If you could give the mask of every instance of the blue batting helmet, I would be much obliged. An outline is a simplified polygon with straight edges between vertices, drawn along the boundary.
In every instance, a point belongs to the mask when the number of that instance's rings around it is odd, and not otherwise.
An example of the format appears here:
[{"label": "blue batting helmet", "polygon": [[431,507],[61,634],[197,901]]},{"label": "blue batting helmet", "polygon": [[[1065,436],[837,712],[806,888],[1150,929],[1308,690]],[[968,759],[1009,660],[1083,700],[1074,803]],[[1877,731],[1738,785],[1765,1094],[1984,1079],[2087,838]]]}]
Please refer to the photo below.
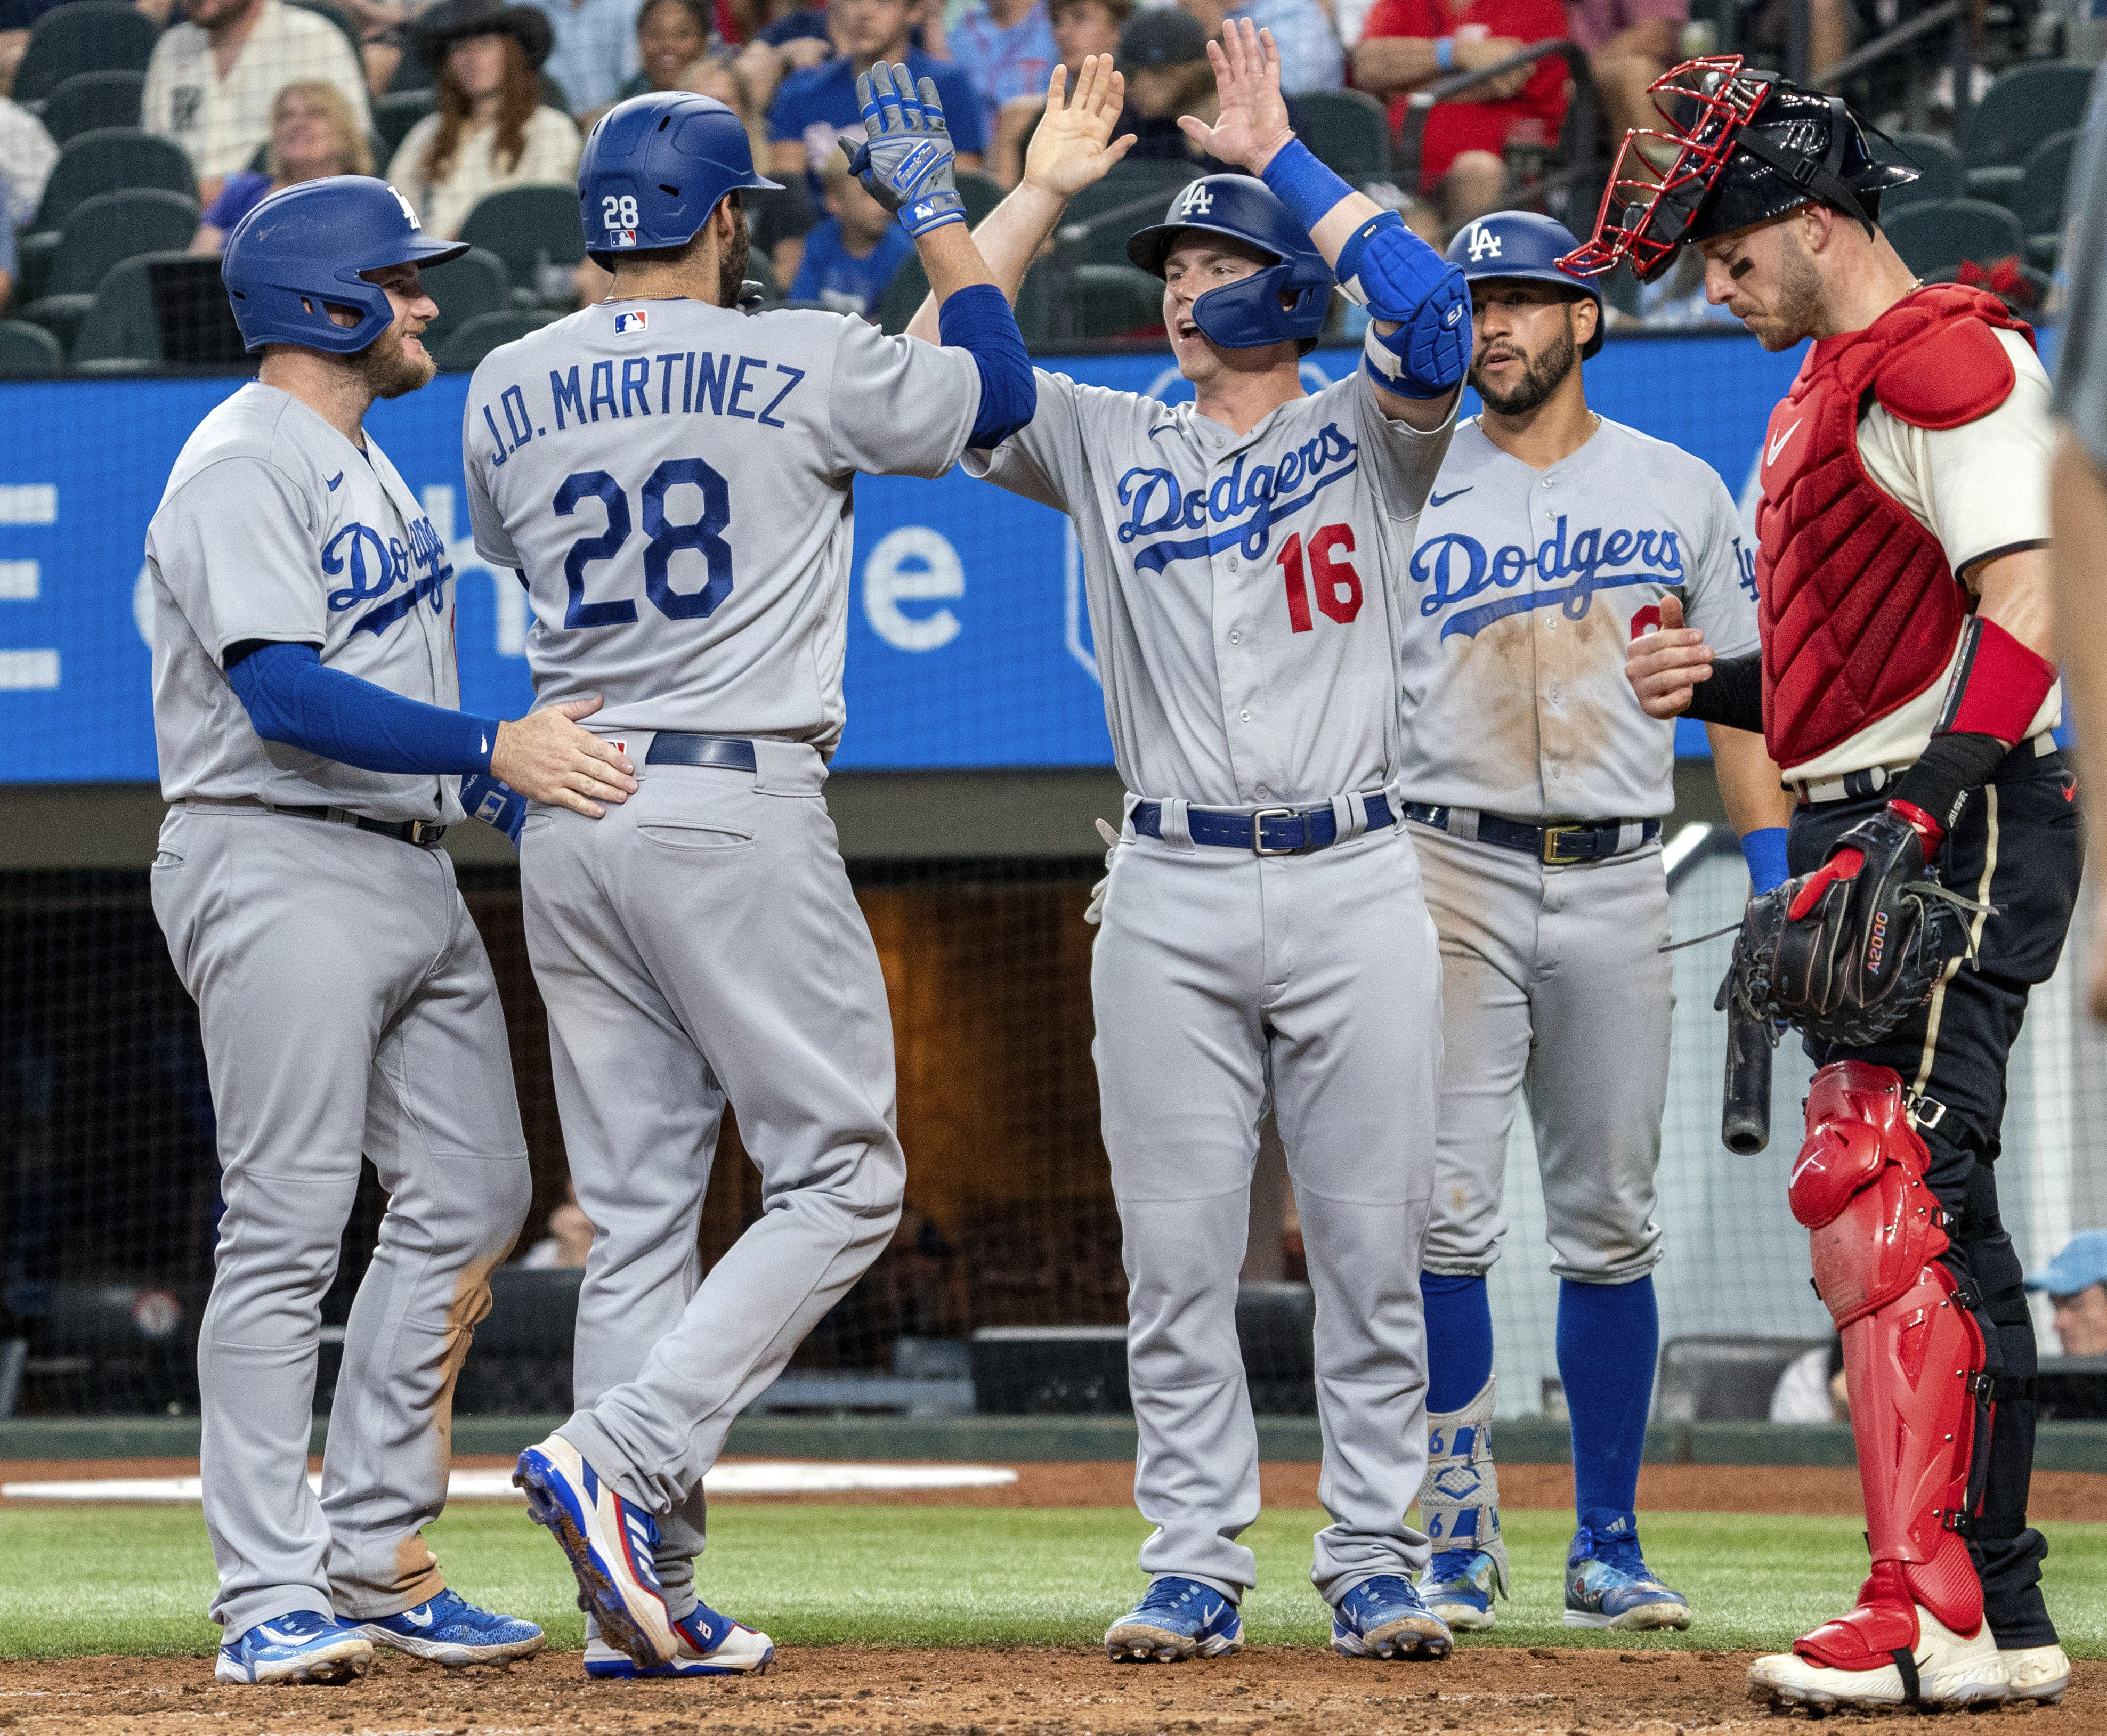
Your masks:
[{"label": "blue batting helmet", "polygon": [[1239,173],[1222,173],[1196,180],[1175,195],[1162,223],[1143,229],[1130,238],[1125,250],[1133,264],[1161,278],[1166,275],[1166,259],[1180,232],[1195,231],[1232,237],[1273,255],[1278,262],[1246,279],[1206,292],[1192,304],[1195,323],[1212,343],[1226,348],[1254,348],[1291,340],[1313,346],[1323,325],[1335,279],[1328,264],[1282,202],[1260,180]]},{"label": "blue batting helmet", "polygon": [[[364,271],[407,263],[434,264],[458,257],[468,245],[425,236],[411,206],[393,186],[375,177],[347,174],[298,183],[260,201],[235,227],[225,248],[222,276],[246,349],[252,352],[268,343],[293,344],[342,356],[362,351],[388,330],[394,317],[387,292],[360,276]],[[326,304],[355,310],[362,316],[354,326],[339,326],[330,318]]]},{"label": "blue batting helmet", "polygon": [[578,182],[582,220],[591,256],[604,267],[618,252],[681,246],[694,239],[726,193],[738,189],[775,190],[781,186],[756,172],[748,133],[735,111],[720,101],[686,92],[644,94],[617,105],[595,126],[582,150]]},{"label": "blue batting helmet", "polygon": [[1522,211],[1503,211],[1477,218],[1458,232],[1446,249],[1447,260],[1462,267],[1467,280],[1515,279],[1554,283],[1596,302],[1598,318],[1595,334],[1582,348],[1583,360],[1591,358],[1601,349],[1605,333],[1603,297],[1595,280],[1566,271],[1558,262],[1575,249],[1575,238],[1561,222],[1548,216]]}]

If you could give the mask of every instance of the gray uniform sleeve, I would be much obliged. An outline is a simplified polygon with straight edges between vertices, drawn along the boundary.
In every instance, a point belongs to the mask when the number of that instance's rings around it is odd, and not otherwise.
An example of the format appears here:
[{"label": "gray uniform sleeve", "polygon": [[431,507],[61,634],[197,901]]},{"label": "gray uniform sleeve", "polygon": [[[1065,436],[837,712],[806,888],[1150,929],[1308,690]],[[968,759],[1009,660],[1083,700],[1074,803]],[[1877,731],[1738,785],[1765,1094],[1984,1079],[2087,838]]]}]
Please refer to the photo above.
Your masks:
[{"label": "gray uniform sleeve", "polygon": [[1358,367],[1353,377],[1328,389],[1351,395],[1362,460],[1371,467],[1374,479],[1373,493],[1388,518],[1410,520],[1420,514],[1449,451],[1462,394],[1456,392],[1447,418],[1440,428],[1426,433],[1386,415],[1377,399],[1375,388],[1364,370]]},{"label": "gray uniform sleeve", "polygon": [[2107,65],[2095,79],[2080,150],[2069,185],[2064,209],[2074,213],[2064,253],[2065,272],[2072,293],[2055,386],[2054,412],[2067,422],[2096,464],[2107,467]]},{"label": "gray uniform sleeve", "polygon": [[203,469],[166,503],[154,527],[154,550],[159,573],[197,637],[218,661],[230,645],[249,639],[326,644],[326,604],[307,497],[285,471],[261,458],[225,459]]},{"label": "gray uniform sleeve", "polygon": [[[465,422],[463,457],[469,514],[476,551],[483,560],[516,572],[523,571],[525,563],[514,546],[503,523],[501,515],[489,495],[486,469],[488,461],[477,449],[474,429]],[[470,414],[477,400],[472,385],[469,398]]]},{"label": "gray uniform sleeve", "polygon": [[942,348],[902,336],[887,336],[856,318],[837,319],[841,330],[835,352],[829,408],[835,473],[903,474],[932,478],[942,475],[958,462],[978,414],[981,391],[978,366],[964,349]]},{"label": "gray uniform sleeve", "polygon": [[1034,369],[1039,394],[1033,420],[991,451],[968,450],[962,462],[967,472],[1027,499],[1067,514],[1082,469],[1083,446],[1080,428],[1080,400],[1083,391],[1071,377]]},{"label": "gray uniform sleeve", "polygon": [[1752,550],[1745,546],[1740,516],[1722,481],[1707,467],[1702,467],[1705,496],[1700,545],[1686,552],[1686,622],[1704,632],[1718,657],[1737,657],[1759,649],[1759,639]]}]

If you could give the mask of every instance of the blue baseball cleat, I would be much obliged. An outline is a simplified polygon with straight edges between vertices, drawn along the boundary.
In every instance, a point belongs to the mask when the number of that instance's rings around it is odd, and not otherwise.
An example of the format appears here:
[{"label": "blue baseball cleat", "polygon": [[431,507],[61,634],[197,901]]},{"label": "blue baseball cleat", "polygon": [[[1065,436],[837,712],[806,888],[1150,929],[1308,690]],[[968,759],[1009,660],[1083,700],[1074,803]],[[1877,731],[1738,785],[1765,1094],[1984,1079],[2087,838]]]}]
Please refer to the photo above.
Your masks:
[{"label": "blue baseball cleat", "polygon": [[390,1617],[365,1620],[354,1625],[369,1640],[438,1662],[448,1669],[515,1660],[532,1655],[546,1644],[540,1627],[523,1619],[480,1609],[447,1588],[423,1604]]},{"label": "blue baseball cleat", "polygon": [[1564,1624],[1568,1626],[1629,1631],[1683,1630],[1690,1627],[1692,1615],[1686,1598],[1654,1580],[1642,1556],[1633,1513],[1593,1509],[1583,1514],[1566,1563]]},{"label": "blue baseball cleat", "polygon": [[257,1623],[220,1649],[213,1675],[217,1681],[256,1684],[294,1683],[340,1684],[363,1676],[373,1662],[373,1647],[357,1628],[313,1611],[300,1610]]},{"label": "blue baseball cleat", "polygon": [[1447,1657],[1453,1647],[1453,1635],[1446,1624],[1429,1611],[1410,1579],[1400,1574],[1384,1574],[1362,1581],[1346,1593],[1335,1609],[1332,1644],[1334,1649],[1346,1657],[1434,1660]]},{"label": "blue baseball cleat", "polygon": [[512,1481],[525,1492],[532,1522],[548,1528],[565,1552],[581,1591],[581,1603],[597,1618],[604,1640],[640,1666],[651,1666],[671,1662],[681,1645],[665,1604],[654,1559],[659,1534],[652,1517],[602,1481],[574,1446],[556,1434],[521,1454]]},{"label": "blue baseball cleat", "polygon": [[1417,1586],[1429,1611],[1453,1631],[1480,1631],[1493,1628],[1496,1619],[1493,1607],[1494,1591],[1503,1582],[1502,1564],[1491,1552],[1479,1549],[1456,1549],[1435,1554]]},{"label": "blue baseball cleat", "polygon": [[699,1604],[694,1611],[672,1625],[682,1644],[670,1663],[641,1666],[595,1635],[589,1635],[584,1665],[588,1677],[610,1679],[656,1678],[766,1673],[775,1656],[775,1646],[768,1635],[736,1622],[704,1605]]},{"label": "blue baseball cleat", "polygon": [[1240,1652],[1242,1644],[1241,1617],[1238,1606],[1214,1588],[1183,1577],[1167,1575],[1156,1578],[1136,1608],[1107,1629],[1103,1643],[1112,1661],[1180,1662],[1193,1657],[1215,1657]]}]

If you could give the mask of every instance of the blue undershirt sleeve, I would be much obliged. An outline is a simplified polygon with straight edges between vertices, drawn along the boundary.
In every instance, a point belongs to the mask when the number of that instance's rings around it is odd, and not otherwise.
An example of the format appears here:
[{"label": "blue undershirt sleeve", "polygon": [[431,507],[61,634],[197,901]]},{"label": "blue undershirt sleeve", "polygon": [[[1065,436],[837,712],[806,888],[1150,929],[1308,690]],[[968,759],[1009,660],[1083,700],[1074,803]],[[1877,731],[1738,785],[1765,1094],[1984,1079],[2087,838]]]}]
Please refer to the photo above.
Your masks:
[{"label": "blue undershirt sleeve", "polygon": [[972,450],[991,450],[1031,421],[1037,406],[1036,379],[1012,310],[999,289],[991,285],[971,285],[954,293],[939,309],[940,339],[944,347],[965,348],[973,357],[981,376],[982,393],[977,416],[967,444]]},{"label": "blue undershirt sleeve", "polygon": [[325,667],[312,645],[273,642],[230,652],[227,676],[259,736],[355,767],[378,772],[439,774],[487,774],[497,720],[408,699],[353,675]]}]

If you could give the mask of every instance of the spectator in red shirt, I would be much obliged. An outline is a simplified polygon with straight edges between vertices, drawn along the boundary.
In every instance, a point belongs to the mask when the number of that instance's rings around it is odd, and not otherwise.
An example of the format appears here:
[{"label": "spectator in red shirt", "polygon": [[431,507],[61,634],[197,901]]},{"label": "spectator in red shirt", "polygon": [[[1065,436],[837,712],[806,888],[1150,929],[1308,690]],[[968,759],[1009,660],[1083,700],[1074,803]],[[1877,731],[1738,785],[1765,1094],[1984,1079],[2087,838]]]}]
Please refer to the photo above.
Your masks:
[{"label": "spectator in red shirt", "polygon": [[[1662,128],[1662,119],[1648,91],[1649,85],[1678,59],[1682,28],[1689,18],[1689,0],[1566,0],[1567,34],[1588,56],[1590,71],[1602,101],[1612,139],[1620,142],[1629,131]],[[1664,146],[1661,161],[1651,166],[1664,170],[1673,161],[1673,148]],[[1833,11],[1820,0],[1815,0],[1817,11]]]},{"label": "spectator in red shirt", "polygon": [[[1353,56],[1354,81],[1360,87],[1390,101],[1393,129],[1401,128],[1410,92],[1456,73],[1494,65],[1534,43],[1560,39],[1566,34],[1566,13],[1557,0],[1376,0]],[[1422,139],[1421,188],[1438,196],[1452,228],[1508,202],[1505,150],[1511,142],[1548,146],[1557,141],[1570,96],[1568,72],[1563,60],[1552,56],[1439,104],[1428,112]]]}]

